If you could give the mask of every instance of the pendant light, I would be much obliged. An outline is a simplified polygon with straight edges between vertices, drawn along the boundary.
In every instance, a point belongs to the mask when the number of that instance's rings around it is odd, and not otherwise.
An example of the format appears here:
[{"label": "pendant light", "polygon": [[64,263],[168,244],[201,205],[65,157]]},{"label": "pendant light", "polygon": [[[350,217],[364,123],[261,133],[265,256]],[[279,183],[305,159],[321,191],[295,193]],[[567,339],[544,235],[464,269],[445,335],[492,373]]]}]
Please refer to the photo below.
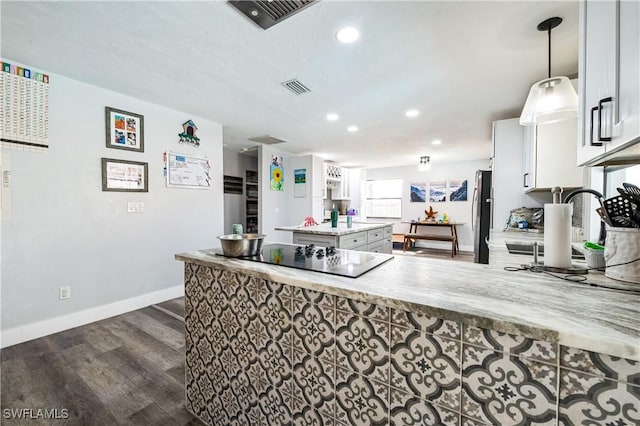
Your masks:
[{"label": "pendant light", "polygon": [[551,77],[551,30],[556,27],[562,22],[562,18],[554,17],[541,22],[536,28],[540,31],[548,31],[548,78],[534,83],[529,93],[519,121],[520,125],[529,126],[541,124],[547,124],[570,119],[577,117],[578,97],[569,79],[565,76]]},{"label": "pendant light", "polygon": [[418,167],[419,172],[420,171],[426,171],[430,170],[431,166],[430,161],[430,157],[428,156],[421,156],[420,159]]}]

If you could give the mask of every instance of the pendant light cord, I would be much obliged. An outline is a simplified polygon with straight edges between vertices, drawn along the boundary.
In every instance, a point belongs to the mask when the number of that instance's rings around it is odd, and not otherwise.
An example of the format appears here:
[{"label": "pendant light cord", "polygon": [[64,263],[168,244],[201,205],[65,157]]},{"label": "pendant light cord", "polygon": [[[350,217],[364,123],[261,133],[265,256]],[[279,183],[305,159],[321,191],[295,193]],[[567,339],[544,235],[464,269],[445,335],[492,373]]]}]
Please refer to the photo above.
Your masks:
[{"label": "pendant light cord", "polygon": [[552,17],[538,24],[537,29],[540,31],[546,31],[548,35],[548,78],[551,78],[551,33],[552,29],[556,27],[562,23],[562,18],[558,17]]},{"label": "pendant light cord", "polygon": [[551,78],[551,27],[549,27],[548,32],[548,78]]}]

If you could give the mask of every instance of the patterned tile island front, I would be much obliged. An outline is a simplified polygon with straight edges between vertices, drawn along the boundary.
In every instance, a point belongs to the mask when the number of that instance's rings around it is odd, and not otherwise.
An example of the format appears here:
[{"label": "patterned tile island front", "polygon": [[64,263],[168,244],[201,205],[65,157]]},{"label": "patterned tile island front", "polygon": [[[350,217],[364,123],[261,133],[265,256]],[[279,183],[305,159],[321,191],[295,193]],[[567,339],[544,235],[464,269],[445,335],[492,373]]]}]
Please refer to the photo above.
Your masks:
[{"label": "patterned tile island front", "polygon": [[176,255],[185,265],[186,343],[186,408],[210,425],[501,425],[640,425],[640,297],[561,281],[538,274],[511,273],[484,265],[464,264],[441,260],[398,257],[356,279],[341,277],[215,256],[209,249]]}]

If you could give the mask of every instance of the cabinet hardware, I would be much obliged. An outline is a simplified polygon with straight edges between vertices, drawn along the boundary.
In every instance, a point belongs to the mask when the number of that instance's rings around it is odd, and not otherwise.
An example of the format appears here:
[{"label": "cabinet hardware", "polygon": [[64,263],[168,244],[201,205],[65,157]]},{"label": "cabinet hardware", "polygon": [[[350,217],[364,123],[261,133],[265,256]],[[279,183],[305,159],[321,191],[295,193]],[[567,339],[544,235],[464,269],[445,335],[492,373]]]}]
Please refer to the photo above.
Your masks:
[{"label": "cabinet hardware", "polygon": [[602,134],[602,114],[603,104],[606,103],[612,102],[612,97],[602,98],[598,103],[598,141],[601,142],[609,142],[613,139],[609,136],[610,137],[603,137]]},{"label": "cabinet hardware", "polygon": [[523,186],[526,188],[530,187],[529,186],[527,183],[527,176],[529,175],[528,171],[527,173],[524,173],[523,178]]},{"label": "cabinet hardware", "polygon": [[598,106],[594,106],[596,107],[591,108],[590,117],[590,145],[593,146],[602,146],[602,142],[594,142],[594,112],[598,110]]}]

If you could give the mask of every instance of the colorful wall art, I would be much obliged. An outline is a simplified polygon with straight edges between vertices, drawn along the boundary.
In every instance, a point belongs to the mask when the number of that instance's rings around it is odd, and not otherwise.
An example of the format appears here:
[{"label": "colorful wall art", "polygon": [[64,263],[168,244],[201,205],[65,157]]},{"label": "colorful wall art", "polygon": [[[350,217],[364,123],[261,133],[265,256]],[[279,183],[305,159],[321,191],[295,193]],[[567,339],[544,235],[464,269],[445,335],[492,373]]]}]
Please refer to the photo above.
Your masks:
[{"label": "colorful wall art", "polygon": [[106,147],[112,148],[142,152],[144,152],[144,117],[141,115],[109,107],[105,107],[106,135]]},{"label": "colorful wall art", "polygon": [[463,178],[453,178],[449,180],[449,201],[468,201],[468,191],[467,189],[468,183],[467,179]]},{"label": "colorful wall art", "polygon": [[426,182],[414,183],[416,182],[410,184],[410,202],[426,202]]},{"label": "colorful wall art", "polygon": [[306,196],[306,169],[294,169],[294,197],[302,198]]},{"label": "colorful wall art", "polygon": [[270,182],[270,186],[271,190],[276,191],[284,191],[284,177],[283,160],[282,156],[272,155],[272,162],[270,166],[270,176],[271,178]]},{"label": "colorful wall art", "polygon": [[430,185],[429,200],[431,202],[446,202],[446,181],[442,180],[443,181],[430,181]]}]

